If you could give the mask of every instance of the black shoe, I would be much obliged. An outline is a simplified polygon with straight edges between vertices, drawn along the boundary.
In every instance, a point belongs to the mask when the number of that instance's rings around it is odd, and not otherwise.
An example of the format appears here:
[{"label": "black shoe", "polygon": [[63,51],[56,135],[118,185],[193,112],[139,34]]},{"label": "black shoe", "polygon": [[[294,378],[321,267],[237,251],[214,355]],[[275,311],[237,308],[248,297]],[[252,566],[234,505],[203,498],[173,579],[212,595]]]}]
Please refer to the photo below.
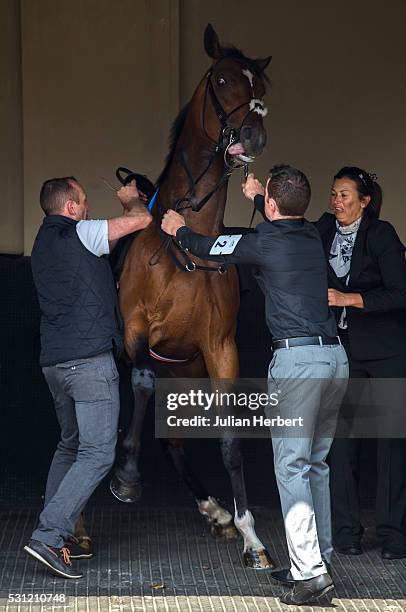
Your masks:
[{"label": "black shoe", "polygon": [[90,538],[81,541],[73,536],[65,543],[65,547],[69,550],[69,555],[71,559],[89,559],[93,557],[94,553],[92,544]]},{"label": "black shoe", "polygon": [[293,587],[295,581],[291,573],[290,569],[283,569],[281,570],[270,572],[271,578],[285,585],[291,586]]},{"label": "black shoe", "polygon": [[[295,581],[289,569],[281,569],[283,570],[274,571],[270,573],[271,577],[277,581],[283,584],[290,586],[294,586]],[[331,566],[326,561],[325,564],[328,573],[331,578]]]},{"label": "black shoe", "polygon": [[282,594],[279,598],[282,603],[288,604],[303,605],[323,596],[334,588],[333,582],[328,572],[321,575],[307,580],[295,581],[293,588]]},{"label": "black shoe", "polygon": [[48,567],[52,571],[59,576],[72,579],[78,579],[84,576],[76,570],[73,570],[71,566],[69,551],[65,548],[58,549],[48,546],[41,542],[36,540],[30,540],[28,544],[24,548],[24,550],[36,559]]},{"label": "black shoe", "polygon": [[406,551],[390,549],[386,547],[382,548],[381,555],[382,559],[390,560],[406,558]]},{"label": "black shoe", "polygon": [[347,545],[334,545],[334,549],[338,554],[345,555],[353,555],[351,556],[360,555],[364,552],[363,551],[361,547],[361,543],[355,542]]}]

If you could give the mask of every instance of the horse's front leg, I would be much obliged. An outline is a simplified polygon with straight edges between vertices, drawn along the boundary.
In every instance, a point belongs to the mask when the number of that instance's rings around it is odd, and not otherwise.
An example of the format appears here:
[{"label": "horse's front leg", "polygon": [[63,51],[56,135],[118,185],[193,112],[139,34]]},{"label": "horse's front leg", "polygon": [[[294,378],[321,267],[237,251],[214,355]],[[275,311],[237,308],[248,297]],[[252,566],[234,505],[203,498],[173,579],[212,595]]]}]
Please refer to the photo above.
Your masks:
[{"label": "horse's front leg", "polygon": [[[239,440],[232,436],[230,432],[225,432],[220,441],[223,461],[230,477],[233,492],[235,509],[234,524],[244,539],[244,546],[243,557],[245,566],[254,569],[270,569],[276,566],[265,547],[256,534],[254,518],[248,507],[243,468],[243,463]],[[230,339],[214,350],[205,354],[206,365],[211,378],[233,380],[238,376],[238,358],[236,345],[233,339]]]},{"label": "horse's front leg", "polygon": [[[229,539],[238,538],[239,534],[235,528],[232,515],[224,508],[220,504],[214,497],[210,496],[205,486],[196,475],[184,450],[183,439],[162,439],[161,443],[167,456],[195,499],[199,512],[205,519],[210,527],[211,534],[217,537],[223,537]],[[185,364],[158,365],[157,371],[162,378],[190,378],[194,379],[208,376],[202,356],[199,354],[195,359]]]}]

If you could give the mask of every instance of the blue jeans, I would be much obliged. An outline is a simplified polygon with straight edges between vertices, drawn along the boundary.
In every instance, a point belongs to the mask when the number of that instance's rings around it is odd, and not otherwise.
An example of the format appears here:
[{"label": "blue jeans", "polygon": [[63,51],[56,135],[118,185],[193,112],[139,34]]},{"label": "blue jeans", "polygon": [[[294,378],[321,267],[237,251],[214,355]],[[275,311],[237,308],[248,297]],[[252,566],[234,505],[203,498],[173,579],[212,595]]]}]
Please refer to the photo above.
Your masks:
[{"label": "blue jeans", "polygon": [[31,537],[50,546],[60,548],[64,546],[64,541],[73,535],[76,522],[87,501],[99,483],[109,471],[114,461],[119,411],[119,378],[112,352],[110,351],[88,358],[78,359],[42,368],[53,398],[56,412],[61,429],[61,439],[54,454],[47,481],[44,508],[39,518],[39,524]]},{"label": "blue jeans", "polygon": [[[301,437],[282,436],[272,438],[276,476],[283,514],[292,575],[295,580],[310,579],[326,572],[325,562],[330,562],[332,551],[331,516],[329,482],[329,468],[325,461],[331,446],[338,412],[347,386],[348,372],[348,358],[342,345],[285,347],[276,351],[269,367],[268,382],[270,392],[280,391],[279,414],[283,417],[293,418],[302,417],[305,423],[304,432]],[[319,426],[327,422],[329,425],[323,433],[318,433]],[[295,436],[300,435],[299,430],[295,430]]]}]

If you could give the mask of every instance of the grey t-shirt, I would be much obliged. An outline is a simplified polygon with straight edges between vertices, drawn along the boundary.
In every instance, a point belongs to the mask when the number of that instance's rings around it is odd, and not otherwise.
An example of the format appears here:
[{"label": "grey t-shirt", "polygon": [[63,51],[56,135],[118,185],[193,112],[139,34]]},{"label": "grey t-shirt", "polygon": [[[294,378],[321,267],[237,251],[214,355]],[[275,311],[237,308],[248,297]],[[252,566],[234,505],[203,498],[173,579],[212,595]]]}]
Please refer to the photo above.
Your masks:
[{"label": "grey t-shirt", "polygon": [[83,245],[91,252],[95,255],[99,257],[110,253],[108,238],[108,220],[80,220],[76,226],[76,232]]}]

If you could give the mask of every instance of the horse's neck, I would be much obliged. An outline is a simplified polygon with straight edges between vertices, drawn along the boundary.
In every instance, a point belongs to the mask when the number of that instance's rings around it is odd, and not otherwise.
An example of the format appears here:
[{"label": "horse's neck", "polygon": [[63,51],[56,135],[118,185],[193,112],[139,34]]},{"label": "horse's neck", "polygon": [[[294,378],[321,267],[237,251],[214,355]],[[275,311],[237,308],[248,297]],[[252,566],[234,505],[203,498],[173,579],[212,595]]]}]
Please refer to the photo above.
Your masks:
[{"label": "horse's neck", "polygon": [[[183,151],[185,161],[195,182],[202,174],[203,175],[195,186],[195,198],[199,202],[207,195],[216,189],[222,179],[225,169],[223,158],[220,152],[214,156],[215,145],[204,134],[201,124],[202,97],[200,91],[192,100],[190,109],[176,147],[176,152],[168,176],[165,187],[172,201],[167,203],[172,209],[174,200],[189,193],[189,182],[186,170],[181,161],[181,152]],[[227,193],[227,180],[210,198],[204,205],[199,212],[194,212],[188,207],[183,213],[188,227],[200,233],[212,235],[217,235],[222,229]]]}]

